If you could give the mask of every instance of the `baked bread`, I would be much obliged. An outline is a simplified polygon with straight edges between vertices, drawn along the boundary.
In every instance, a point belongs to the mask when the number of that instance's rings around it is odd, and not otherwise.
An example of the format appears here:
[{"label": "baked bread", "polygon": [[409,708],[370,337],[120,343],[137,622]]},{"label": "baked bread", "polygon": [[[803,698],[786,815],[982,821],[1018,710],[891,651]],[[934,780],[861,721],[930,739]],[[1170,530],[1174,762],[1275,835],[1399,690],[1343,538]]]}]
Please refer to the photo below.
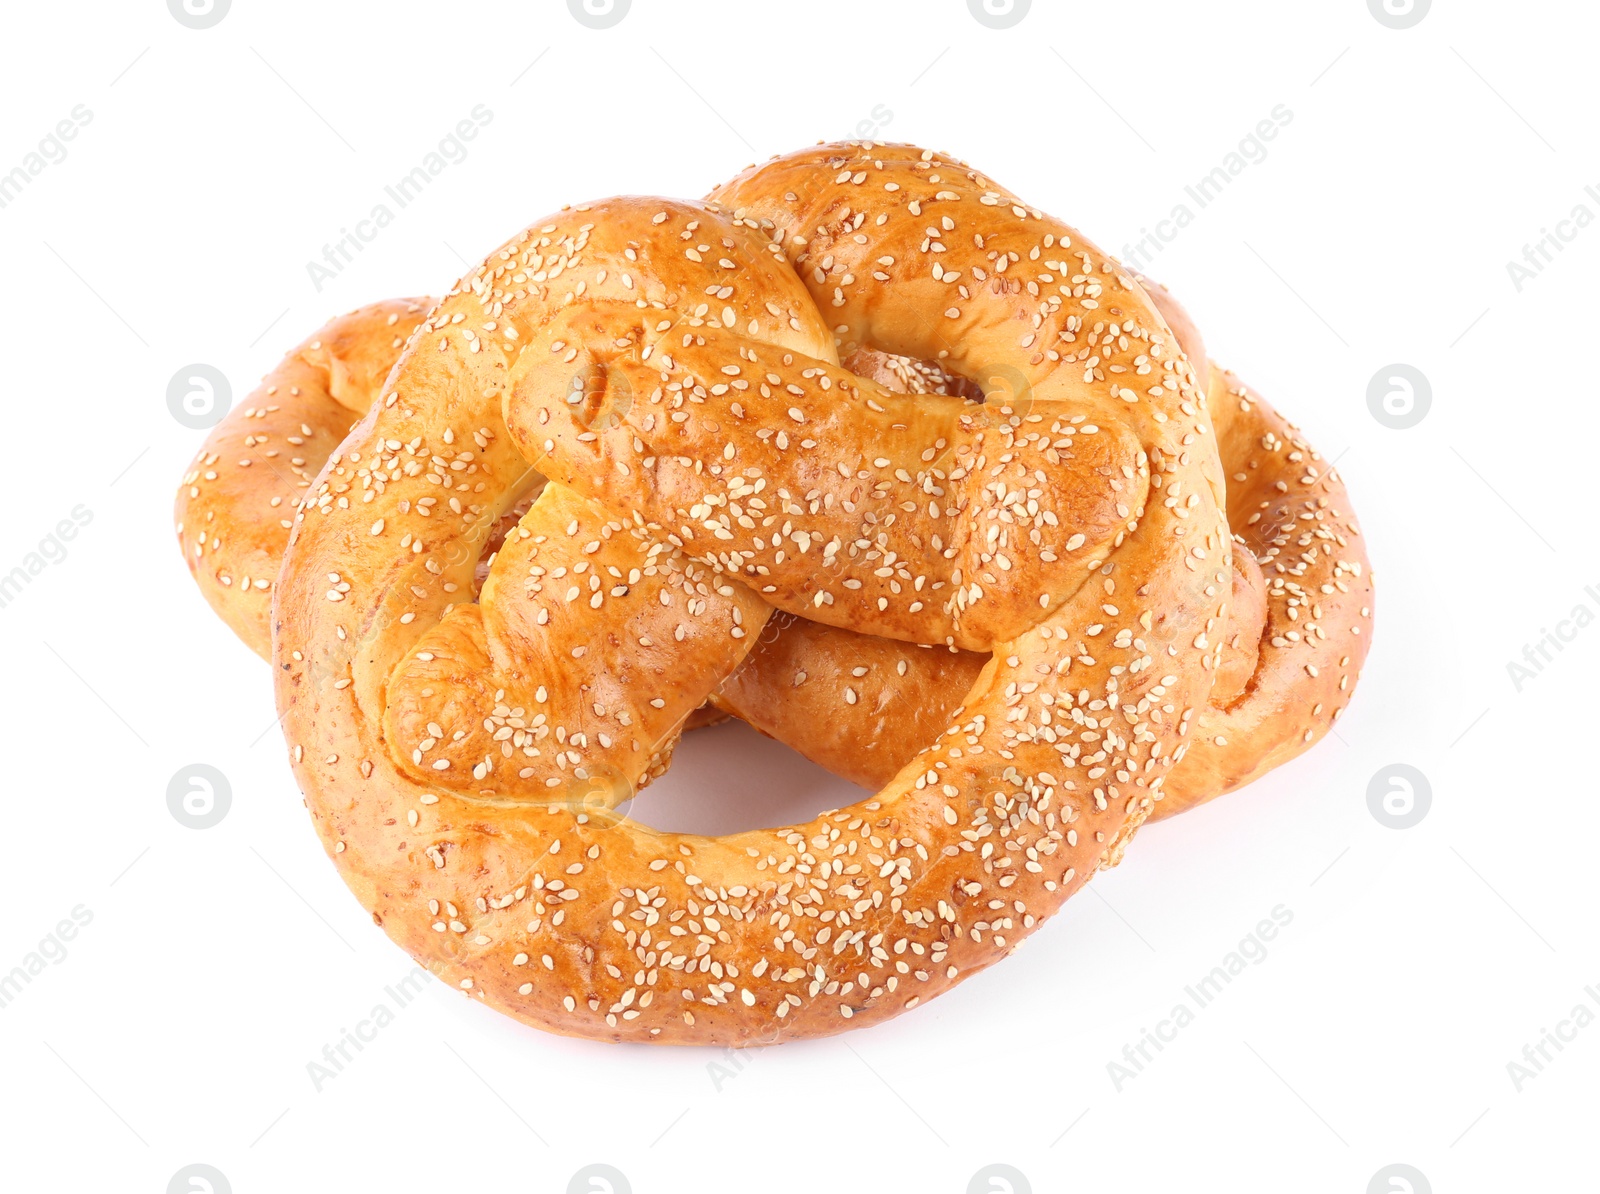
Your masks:
[{"label": "baked bread", "polygon": [[180,486],[174,507],[177,533],[189,571],[209,604],[242,641],[263,658],[271,657],[270,613],[272,596],[298,506],[328,458],[360,416],[366,412],[410,336],[433,304],[432,298],[410,298],[375,303],[332,320],[287,355],[240,406],[235,407],[212,429]]},{"label": "baked bread", "polygon": [[[1112,865],[1199,751],[1190,804],[1304,748],[1264,691],[1315,695],[1311,737],[1337,712],[1363,655],[1367,570],[1337,481],[1269,410],[1207,361],[1181,309],[1064,226],[960,163],[910,146],[822,145],[745,172],[701,203],[626,197],[561,211],[507,241],[425,315],[380,387],[373,352],[362,399],[339,403],[328,424],[367,410],[299,500],[277,584],[257,585],[274,547],[217,527],[247,502],[228,448],[265,450],[241,414],[219,427],[180,499],[181,536],[207,594],[247,641],[262,641],[256,594],[272,593],[272,669],[292,761],[325,847],[376,923],[441,978],[529,1024],[595,1039],[739,1044],[824,1034],[899,1014],[1008,952],[1101,866]],[[667,767],[677,737],[708,698],[882,791],[803,825],[713,838],[650,831],[611,811]],[[853,743],[808,737],[796,710],[832,699],[834,720],[862,732]],[[844,675],[864,666],[893,717],[870,716]],[[1263,569],[1228,528],[1230,515],[1260,547]],[[791,684],[800,656],[827,677]]]},{"label": "baked bread", "polygon": [[[1188,751],[1169,776],[1150,819],[1169,817],[1245,785],[1306,750],[1328,732],[1347,704],[1370,643],[1372,588],[1370,568],[1346,491],[1338,475],[1270,405],[1226,370],[1211,364],[1209,406],[1227,479],[1227,510],[1234,537],[1232,595],[1214,686],[1188,737]],[[776,614],[747,660],[712,697],[715,704],[844,778],[873,789],[888,781],[945,724],[986,663],[986,656],[860,635],[785,614]]]}]

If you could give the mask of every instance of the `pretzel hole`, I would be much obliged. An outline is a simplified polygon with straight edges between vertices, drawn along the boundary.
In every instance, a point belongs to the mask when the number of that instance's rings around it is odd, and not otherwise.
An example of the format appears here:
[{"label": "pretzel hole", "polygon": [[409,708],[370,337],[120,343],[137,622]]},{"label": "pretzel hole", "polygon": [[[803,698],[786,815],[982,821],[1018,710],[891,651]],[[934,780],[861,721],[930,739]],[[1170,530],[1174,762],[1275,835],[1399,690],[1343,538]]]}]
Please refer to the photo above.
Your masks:
[{"label": "pretzel hole", "polygon": [[640,824],[661,832],[718,836],[798,824],[867,799],[881,786],[863,787],[820,766],[791,747],[740,721],[734,720],[684,736],[675,749],[670,770],[631,802],[615,810]]},{"label": "pretzel hole", "polygon": [[1015,426],[1032,412],[1034,398],[1032,385],[1020,370],[1005,364],[975,367],[968,376],[945,367],[942,363],[868,347],[853,352],[843,363],[845,368],[898,394],[947,395],[964,399],[963,419],[971,428],[980,429],[1011,420]]},{"label": "pretzel hole", "polygon": [[979,404],[985,400],[984,388],[960,374],[945,369],[937,362],[870,348],[861,348],[842,361],[844,367],[858,376],[871,380],[896,393],[950,395]]}]

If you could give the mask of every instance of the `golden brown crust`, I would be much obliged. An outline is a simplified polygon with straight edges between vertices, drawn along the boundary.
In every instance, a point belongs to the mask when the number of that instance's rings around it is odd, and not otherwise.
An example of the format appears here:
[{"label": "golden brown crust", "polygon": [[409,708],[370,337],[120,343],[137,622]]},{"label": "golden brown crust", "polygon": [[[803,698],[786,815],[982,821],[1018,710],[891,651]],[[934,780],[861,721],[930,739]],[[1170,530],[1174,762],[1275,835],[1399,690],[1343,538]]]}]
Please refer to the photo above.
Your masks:
[{"label": "golden brown crust", "polygon": [[751,654],[712,696],[714,704],[843,778],[870,789],[878,789],[943,730],[989,659],[985,654],[940,646],[924,647],[831,627],[786,614],[773,615]]},{"label": "golden brown crust", "polygon": [[245,400],[212,429],[183,482],[174,505],[178,537],[191,573],[207,601],[230,628],[259,656],[270,657],[270,613],[272,592],[290,536],[294,511],[325,461],[376,395],[410,335],[433,304],[428,298],[381,301],[334,319],[292,350]]},{"label": "golden brown crust", "polygon": [[1231,596],[1221,655],[1209,702],[1212,707],[1225,708],[1245,694],[1260,662],[1261,637],[1266,624],[1267,602],[1264,579],[1251,548],[1236,533],[1233,560]]},{"label": "golden brown crust", "polygon": [[[1290,424],[1232,374],[1211,364],[1211,408],[1228,481],[1227,506],[1236,541],[1230,610],[1215,685],[1192,730],[1187,753],[1169,776],[1152,819],[1167,817],[1236,789],[1303,752],[1323,736],[1346,704],[1370,642],[1372,583],[1365,549],[1342,482]],[[878,788],[906,764],[959,704],[987,660],[981,653],[922,649],[779,615],[770,622],[755,650],[713,697],[715,703],[819,764],[863,786]]]},{"label": "golden brown crust", "polygon": [[[595,519],[599,509],[565,486],[548,486],[522,516],[495,557],[477,602],[454,605],[399,661],[388,682],[383,730],[393,764],[416,784],[500,799],[540,799],[566,779],[540,762],[573,739],[593,738],[631,795],[665,771],[681,727],[723,678],[744,659],[769,610],[743,586],[729,586],[701,563],[657,549],[617,519]],[[562,724],[550,724],[548,678],[582,671],[570,716]],[[594,540],[570,531],[552,536],[547,529],[582,526],[597,522]],[[577,645],[558,655],[551,646],[558,641]],[[604,608],[603,629],[594,611]]]},{"label": "golden brown crust", "polygon": [[1213,364],[1210,371],[1211,409],[1228,475],[1227,505],[1231,525],[1259,562],[1266,596],[1266,622],[1260,637],[1260,659],[1245,695],[1221,707],[1210,707],[1200,720],[1185,765],[1184,783],[1169,793],[1167,816],[1244,785],[1306,750],[1325,735],[1345,709],[1370,646],[1374,592],[1370,562],[1343,480],[1295,428],[1235,375]]},{"label": "golden brown crust", "polygon": [[[213,429],[182,483],[175,504],[179,541],[199,589],[226,624],[257,654],[269,659],[271,593],[289,540],[293,511],[357,417],[367,411],[415,328],[436,302],[429,297],[379,301],[331,320],[284,357],[251,396]],[[495,555],[543,487],[533,478],[522,498],[488,525],[474,579],[474,593],[484,584]],[[708,705],[690,715],[685,729],[719,724],[730,716]]]},{"label": "golden brown crust", "polygon": [[1198,387],[1209,394],[1211,365],[1201,333],[1187,310],[1165,286],[1134,271],[1128,271],[1146,293],[1174,335],[1194,373]]},{"label": "golden brown crust", "polygon": [[[1225,384],[1211,397],[1229,486],[1230,516],[1239,520],[1228,628],[1209,708],[1198,723],[1194,746],[1168,783],[1153,819],[1170,816],[1249,782],[1315,743],[1341,706],[1303,664],[1343,682],[1347,692],[1364,658],[1367,643],[1357,634],[1346,666],[1321,657],[1285,666],[1281,650],[1261,665],[1268,592],[1252,551],[1274,554],[1284,517],[1266,521],[1253,506],[1279,492],[1299,489],[1303,470],[1289,454],[1315,455],[1265,401],[1227,392],[1239,383],[1219,370]],[[941,728],[982,667],[983,654],[907,646],[779,614],[771,620],[757,647],[707,704],[688,716],[684,730],[717,724],[735,714],[852,782],[877,788]],[[232,484],[206,485],[197,471],[186,478],[178,509],[210,526],[217,546],[188,555],[203,590],[258,653],[266,652],[270,577],[248,586],[234,580],[267,569],[273,549],[287,544],[289,521],[256,518],[256,507],[284,510],[283,471],[307,485],[336,445],[331,435],[306,436],[304,423],[283,439],[293,452],[285,461],[265,420],[333,411],[335,426],[351,411],[365,410],[431,299],[377,303],[332,321],[298,348],[262,383],[255,401],[235,411],[209,438],[197,465],[228,475],[227,449],[235,445],[277,465],[251,474],[235,464]],[[860,347],[847,362],[852,372],[897,391],[982,398],[979,387],[932,364]],[[1200,335],[1184,307],[1161,285],[1137,277],[1200,376],[1212,376]],[[480,587],[501,544],[537,495],[536,487],[495,521],[482,550],[473,591]],[[1341,584],[1357,586],[1355,612],[1370,606],[1370,582],[1359,585],[1365,562],[1352,518],[1343,527],[1349,553]],[[1284,582],[1277,585],[1279,638],[1295,644],[1302,600]],[[666,767],[671,741],[631,783],[640,787]],[[1335,477],[1327,477],[1319,497],[1330,507],[1349,504]],[[401,755],[430,741],[424,717],[421,731],[393,739]],[[1276,454],[1262,455],[1268,434],[1276,439]],[[211,569],[196,566],[209,554]]]},{"label": "golden brown crust", "polygon": [[[1154,802],[1212,685],[1232,574],[1221,469],[1202,394],[1149,299],[1091,244],[960,163],[909,147],[830,144],[772,161],[714,192],[717,205],[623,198],[555,214],[504,245],[459,284],[413,338],[379,400],[329,463],[298,520],[275,601],[274,680],[291,757],[322,839],[353,891],[393,938],[447,981],[515,1017],[551,1030],[600,1039],[737,1044],[825,1034],[895,1016],[1005,955],[1100,867],[1114,863]],[[907,641],[939,641],[993,652],[951,725],[874,798],[799,826],[712,838],[648,831],[570,794],[618,759],[588,717],[603,719],[614,746],[627,729],[591,701],[592,685],[631,647],[606,607],[670,589],[669,571],[700,564],[716,574],[676,615],[674,665],[695,681],[636,677],[627,700],[685,714],[705,678],[736,665],[746,600]],[[422,781],[395,759],[382,727],[392,680],[470,600],[476,556],[458,546],[511,505],[534,465],[552,481],[517,529],[578,563],[617,551],[655,553],[651,566],[541,574],[501,549],[475,616],[515,618],[525,639],[494,670],[545,690],[539,706],[560,745],[527,764],[568,794],[540,802],[485,774],[478,792]],[[1018,399],[976,417],[948,399],[899,397],[837,365],[859,347],[943,364],[969,378],[1010,372]],[[469,684],[439,675],[426,707],[449,742],[481,712]],[[597,635],[616,635],[615,655],[585,649]],[[555,615],[587,597],[593,620]],[[423,497],[452,515],[418,520]]]}]

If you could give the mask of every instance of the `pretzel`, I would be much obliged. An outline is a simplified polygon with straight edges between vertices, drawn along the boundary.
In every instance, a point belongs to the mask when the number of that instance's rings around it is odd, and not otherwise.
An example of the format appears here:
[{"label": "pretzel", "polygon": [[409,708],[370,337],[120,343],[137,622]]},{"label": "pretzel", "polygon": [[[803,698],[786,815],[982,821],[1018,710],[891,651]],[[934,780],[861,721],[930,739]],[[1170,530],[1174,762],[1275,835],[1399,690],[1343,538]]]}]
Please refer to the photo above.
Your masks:
[{"label": "pretzel", "polygon": [[[1228,626],[1215,662],[1210,704],[1200,713],[1187,760],[1177,766],[1153,815],[1167,815],[1240,784],[1301,751],[1313,738],[1325,701],[1303,704],[1308,694],[1340,700],[1359,667],[1366,640],[1358,638],[1323,685],[1315,680],[1328,652],[1321,626],[1338,623],[1354,605],[1331,594],[1365,596],[1371,592],[1354,526],[1328,499],[1344,497],[1336,478],[1327,477],[1318,493],[1301,503],[1300,520],[1319,524],[1302,530],[1297,546],[1311,548],[1289,564],[1277,563],[1273,591],[1281,608],[1278,631],[1258,650],[1267,611],[1267,594],[1247,541],[1274,555],[1291,540],[1296,511],[1282,504],[1264,518],[1271,496],[1256,511],[1241,508],[1241,486],[1229,486],[1231,511],[1248,529],[1236,543]],[[889,760],[909,758],[944,725],[955,697],[978,680],[985,657],[975,652],[927,650],[778,613],[758,646],[720,687],[715,701],[834,769],[862,782],[889,783],[898,767]],[[270,590],[270,581],[233,588],[239,554],[229,515],[249,502],[251,486],[241,480],[250,463],[275,456],[269,431],[245,420],[281,416],[281,405],[264,412],[265,402],[235,412],[213,435],[179,497],[180,536],[185,516],[211,530],[198,536],[190,565],[220,613]],[[335,321],[289,357],[261,388],[270,395],[286,388],[282,378],[293,376],[297,401],[308,388],[297,382],[307,363],[320,368],[321,382],[309,389],[324,410],[336,406],[342,419],[367,407],[402,344],[386,303]],[[1286,478],[1310,485],[1316,478],[1293,464],[1311,453],[1264,404],[1229,378],[1231,395],[1211,387],[1213,405],[1225,410],[1231,397],[1242,418],[1216,418],[1229,470],[1236,482],[1254,479],[1261,493]],[[932,361],[857,346],[845,360],[849,369],[896,392],[937,393],[982,400],[982,388]],[[653,753],[635,778],[604,762],[572,777],[564,798],[587,824],[593,797],[615,803],[664,769],[677,731],[658,737]],[[543,482],[530,472],[522,481],[524,496],[494,516],[476,519],[487,535],[469,535],[442,554],[449,563],[474,558],[471,593],[483,585],[508,532],[517,526]],[[1192,363],[1205,390],[1210,369],[1197,332],[1180,306],[1152,282],[1136,278]],[[427,713],[400,700],[388,708],[384,723],[396,743],[406,736],[408,716],[414,763],[437,745]],[[304,487],[328,450],[330,436],[318,444],[302,426],[293,458],[297,487]],[[257,598],[254,617],[228,619],[259,652],[266,642],[265,601]],[[233,446],[241,443],[259,459],[241,458],[231,482],[216,483]],[[861,698],[874,682],[860,680],[861,674],[887,675],[892,667],[899,678],[890,687],[880,683],[872,701]],[[1292,733],[1287,710],[1312,708],[1304,738]],[[250,479],[267,486],[274,510],[287,496],[259,469]],[[1284,649],[1302,639],[1294,623],[1303,609],[1319,620],[1304,627],[1303,652]],[[795,673],[809,670],[808,689],[798,703],[790,687]],[[819,725],[802,714],[814,710],[826,713],[832,734],[818,734]],[[1260,459],[1248,459],[1259,430],[1268,453],[1263,472]],[[430,299],[400,304],[412,325]],[[679,725],[693,725],[718,714],[707,706]],[[792,1033],[784,1022],[787,999],[769,1033]],[[1340,555],[1331,583],[1316,584],[1335,555]],[[996,409],[992,400],[978,418],[962,423],[986,425]],[[254,557],[269,564],[275,554],[270,543]],[[278,544],[287,536],[287,520],[278,520]],[[335,402],[331,377],[345,377]],[[824,709],[819,701],[843,696],[844,702]],[[1112,862],[1126,841],[1123,837],[1106,856]],[[472,684],[458,669],[448,682]],[[465,924],[453,918],[449,927],[465,932]],[[511,722],[524,710],[505,708]],[[219,542],[218,528],[228,528],[228,539]],[[365,363],[353,368],[344,355]]]},{"label": "pretzel", "polygon": [[[1232,542],[1222,508],[1223,476],[1204,396],[1147,295],[1091,244],[960,163],[909,147],[834,145],[809,149],[741,174],[706,203],[620,198],[554,214],[507,243],[461,281],[418,329],[380,394],[303,500],[274,598],[273,677],[292,762],[321,837],[349,886],[390,936],[441,977],[511,1016],[550,1030],[599,1039],[732,1044],[826,1034],[900,1014],[1005,955],[1103,865],[1113,864],[1145,818],[1212,688],[1229,604]],[[649,831],[606,808],[659,766],[682,721],[741,664],[773,608],[858,632],[993,653],[948,728],[874,797],[799,826],[713,838]],[[979,419],[948,398],[895,394],[837,364],[860,347],[941,363],[968,377],[1009,369],[1032,394],[1032,407]],[[499,551],[474,602],[475,545],[537,472],[550,479]],[[883,556],[869,563],[839,550],[869,527]],[[573,781],[599,788],[574,802]]]},{"label": "pretzel", "polygon": [[[1371,571],[1343,483],[1289,423],[1232,374],[1207,361],[1203,341],[1185,309],[1163,287],[1138,276],[1209,391],[1209,405],[1227,478],[1227,511],[1235,536],[1232,600],[1216,683],[1189,736],[1189,751],[1168,778],[1151,820],[1173,815],[1244,785],[1303,752],[1328,732],[1344,707],[1368,650],[1372,595]],[[870,788],[885,784],[944,725],[987,661],[983,654],[934,650],[871,637],[780,614],[771,619],[756,649],[712,698],[716,705],[842,776]],[[963,381],[928,365],[858,352],[849,363],[893,389],[909,392],[959,392]]]}]

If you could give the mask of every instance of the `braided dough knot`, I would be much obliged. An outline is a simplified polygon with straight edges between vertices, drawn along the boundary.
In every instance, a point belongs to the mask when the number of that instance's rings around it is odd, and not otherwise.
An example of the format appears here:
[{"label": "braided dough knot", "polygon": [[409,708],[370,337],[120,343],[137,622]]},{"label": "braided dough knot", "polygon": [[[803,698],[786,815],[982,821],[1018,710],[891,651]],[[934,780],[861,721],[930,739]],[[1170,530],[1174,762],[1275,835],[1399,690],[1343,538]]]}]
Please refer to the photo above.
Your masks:
[{"label": "braided dough knot", "polygon": [[[1219,457],[1204,394],[1145,291],[1091,244],[965,166],[912,147],[822,146],[750,170],[700,203],[622,197],[556,213],[495,251],[436,307],[302,506],[274,604],[277,696],[297,772],[322,835],[348,882],[393,939],[458,987],[534,1025],[597,1039],[734,1043],[828,1033],[898,1014],[1006,954],[1120,849],[1146,816],[1216,678],[1233,581]],[[884,638],[991,654],[946,728],[869,800],[802,825],[712,838],[652,831],[610,810],[663,769],[686,718],[740,666],[773,610]],[[965,383],[944,394],[898,392],[840,365],[860,351],[929,363]],[[476,588],[482,541],[525,503]]]}]

